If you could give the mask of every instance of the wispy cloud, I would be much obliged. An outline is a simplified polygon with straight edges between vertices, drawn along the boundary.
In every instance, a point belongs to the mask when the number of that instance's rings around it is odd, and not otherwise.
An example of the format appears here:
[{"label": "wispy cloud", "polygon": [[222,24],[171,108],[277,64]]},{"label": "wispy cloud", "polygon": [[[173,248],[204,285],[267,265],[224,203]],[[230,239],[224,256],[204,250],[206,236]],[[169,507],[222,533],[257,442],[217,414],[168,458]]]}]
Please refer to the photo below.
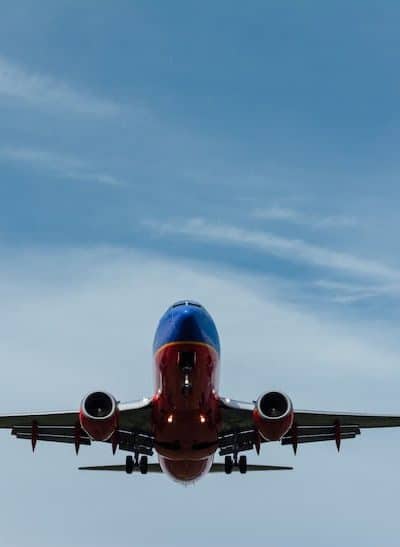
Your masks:
[{"label": "wispy cloud", "polygon": [[317,216],[314,214],[309,214],[298,210],[276,206],[268,208],[257,208],[252,213],[252,217],[262,220],[278,221],[307,226],[311,227],[315,229],[344,228],[353,227],[357,225],[358,223],[355,217],[350,217],[338,215],[321,216]]},{"label": "wispy cloud", "polygon": [[269,232],[253,231],[231,225],[210,223],[202,219],[193,219],[186,221],[160,223],[146,220],[145,224],[160,234],[174,234],[201,240],[235,246],[251,248],[257,251],[298,263],[305,263],[312,266],[320,267],[362,278],[369,278],[388,283],[400,283],[400,271],[381,262],[362,258],[350,254],[309,243],[303,240],[286,238]]},{"label": "wispy cloud", "polygon": [[125,185],[124,181],[108,173],[97,171],[81,160],[77,158],[71,157],[40,149],[4,147],[0,149],[0,159],[19,163],[20,162],[27,163],[38,169],[43,169],[51,172],[59,177],[70,179],[92,182],[114,186],[121,186]]},{"label": "wispy cloud", "polygon": [[116,103],[110,100],[99,98],[85,91],[72,86],[67,83],[46,75],[30,71],[1,56],[0,57],[0,96],[22,101],[27,104],[48,109],[72,112],[103,117],[116,115],[120,108]]},{"label": "wispy cloud", "polygon": [[[26,251],[0,254],[0,360],[2,367],[1,412],[39,409],[76,408],[85,392],[104,386],[120,400],[138,399],[152,394],[151,341],[158,318],[171,301],[190,296],[203,302],[214,316],[223,339],[224,370],[221,394],[250,401],[272,386],[288,392],[297,408],[397,413],[399,408],[398,398],[400,346],[395,326],[385,325],[379,330],[371,317],[361,326],[346,316],[330,318],[306,307],[293,305],[269,292],[259,292],[256,277],[251,275],[239,280],[226,271],[172,260],[124,249],[66,249],[46,252]],[[354,514],[365,534],[374,532],[379,517],[384,536],[362,545],[396,547],[397,529],[389,526],[397,519],[397,485],[395,481],[400,446],[398,432],[366,432],[361,440],[350,441],[340,467],[333,443],[321,448],[321,443],[302,451],[298,472],[291,476],[270,474],[276,502],[269,505],[270,537],[276,543],[291,544],[294,531],[287,526],[281,507],[288,503],[287,492],[290,488],[291,524],[299,537],[299,547],[310,545],[309,538],[324,532],[332,523],[332,511],[339,506],[342,515]],[[132,489],[123,483],[124,477],[109,480],[107,486],[110,499],[119,498],[118,515],[111,514],[109,504],[99,504],[88,518],[81,509],[103,494],[106,478],[78,475],[74,450],[42,442],[31,468],[26,464],[29,447],[1,432],[3,470],[2,481],[3,511],[8,517],[2,520],[1,537],[5,546],[26,547],[26,531],[20,524],[22,502],[34,540],[30,547],[54,547],[54,536],[66,519],[59,505],[74,523],[66,540],[57,541],[58,547],[122,544],[131,533]],[[243,508],[234,500],[216,516],[216,503],[205,502],[219,496],[223,481],[208,476],[197,490],[182,491],[169,481],[148,480],[143,491],[144,501],[135,508],[137,521],[148,522],[148,504],[164,489],[172,503],[154,506],[155,517],[163,530],[163,546],[183,547],[188,543],[176,526],[176,513],[184,515],[187,529],[193,530],[193,547],[200,547],[202,538],[199,513],[231,547],[244,546],[250,529],[261,539],[265,533],[257,527],[265,516],[265,495],[258,479],[249,474],[248,480],[240,483],[245,496],[254,499],[254,509],[246,511],[246,527],[243,523]],[[80,452],[80,465],[110,462],[110,447],[99,443]],[[290,449],[271,442],[260,457],[265,462],[290,464],[295,461]],[[323,545],[333,547],[357,532],[347,518],[342,518],[341,535]],[[137,544],[157,546],[146,526],[137,526]],[[98,520],[110,519],[110,513],[119,525],[93,536],[93,528]],[[387,448],[384,466],[365,483],[365,476],[383,454],[382,442]],[[362,501],[372,482],[377,491],[376,502]],[[352,495],[343,495],[343,484],[353,485]],[[233,479],[225,488],[237,489],[239,477]],[[329,505],[319,503],[329,490]],[[385,498],[385,510],[377,514],[381,500]],[[125,456],[120,452],[114,457],[121,463]],[[361,516],[354,512],[354,505],[361,506]],[[314,520],[303,532],[312,512]],[[45,510],[49,525],[42,523]],[[74,503],[78,491],[81,503]]]},{"label": "wispy cloud", "polygon": [[353,303],[368,299],[387,296],[391,297],[400,295],[400,283],[366,284],[354,284],[322,279],[314,282],[313,286],[324,291],[330,295],[330,298],[333,302],[346,304],[349,303]]}]

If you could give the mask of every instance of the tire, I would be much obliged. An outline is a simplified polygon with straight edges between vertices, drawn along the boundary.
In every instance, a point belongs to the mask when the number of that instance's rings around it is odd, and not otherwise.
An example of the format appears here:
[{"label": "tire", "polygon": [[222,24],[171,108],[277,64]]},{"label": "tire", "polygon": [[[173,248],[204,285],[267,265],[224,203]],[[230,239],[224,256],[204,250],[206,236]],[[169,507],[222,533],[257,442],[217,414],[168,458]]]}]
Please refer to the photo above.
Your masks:
[{"label": "tire", "polygon": [[231,474],[233,469],[233,461],[231,456],[226,456],[225,459],[225,473],[227,474]]},{"label": "tire", "polygon": [[129,456],[126,457],[126,467],[125,465],[126,473],[128,474],[132,474],[134,467],[134,462],[133,457],[129,455]]},{"label": "tire", "polygon": [[240,473],[244,475],[247,471],[247,457],[245,456],[240,456],[238,464]]},{"label": "tire", "polygon": [[143,456],[140,458],[139,465],[139,469],[141,474],[147,474],[148,470],[148,460],[147,456]]}]

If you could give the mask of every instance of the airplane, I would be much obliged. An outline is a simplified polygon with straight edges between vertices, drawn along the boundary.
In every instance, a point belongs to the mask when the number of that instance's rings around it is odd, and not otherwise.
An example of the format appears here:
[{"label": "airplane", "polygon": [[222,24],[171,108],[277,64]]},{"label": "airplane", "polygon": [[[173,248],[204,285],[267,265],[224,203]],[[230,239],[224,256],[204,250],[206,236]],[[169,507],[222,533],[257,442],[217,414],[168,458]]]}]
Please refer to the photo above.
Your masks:
[{"label": "airplane", "polygon": [[[290,445],[296,454],[299,444],[328,441],[334,441],[339,452],[342,440],[355,438],[363,428],[400,427],[400,416],[393,416],[295,410],[290,398],[282,392],[275,390],[262,392],[255,402],[241,402],[219,396],[220,344],[218,332],[212,317],[202,305],[189,299],[172,304],[162,317],[156,330],[153,347],[154,355],[155,387],[154,396],[135,402],[122,403],[105,391],[93,391],[84,397],[78,410],[54,412],[40,412],[0,415],[0,428],[8,428],[16,438],[30,440],[34,452],[38,441],[73,444],[77,455],[80,447],[96,441],[109,443],[114,455],[118,449],[129,453],[124,464],[83,467],[78,468],[83,470],[148,473],[165,473],[175,480],[186,484],[195,481],[208,473],[243,473],[255,471],[280,471],[293,469],[286,466],[248,464],[244,452],[254,450],[259,455],[262,443],[279,442],[283,445]],[[158,456],[158,463],[149,463],[148,459],[155,451]],[[220,464],[213,461],[217,450],[224,459]]]}]

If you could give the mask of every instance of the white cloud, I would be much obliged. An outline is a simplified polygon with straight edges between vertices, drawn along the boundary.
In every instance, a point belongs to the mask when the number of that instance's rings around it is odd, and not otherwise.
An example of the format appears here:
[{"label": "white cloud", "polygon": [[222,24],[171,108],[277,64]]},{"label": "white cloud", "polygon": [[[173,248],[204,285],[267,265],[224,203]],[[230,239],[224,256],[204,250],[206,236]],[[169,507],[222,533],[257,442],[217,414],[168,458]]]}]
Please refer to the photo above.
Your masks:
[{"label": "white cloud", "polygon": [[269,232],[253,231],[231,225],[210,223],[202,219],[193,219],[188,221],[158,223],[160,222],[147,221],[143,223],[160,234],[173,234],[180,235],[194,239],[220,243],[228,245],[251,248],[263,253],[283,258],[290,261],[305,263],[313,266],[317,266],[363,278],[371,278],[382,281],[395,283],[400,281],[400,271],[381,262],[360,258],[351,254],[342,252],[312,244],[300,239],[292,239],[279,236]]},{"label": "white cloud", "polygon": [[42,149],[4,147],[0,149],[0,159],[10,161],[27,163],[35,168],[44,169],[62,177],[77,180],[93,182],[114,186],[123,186],[125,182],[107,173],[99,172],[93,169],[82,160]]},{"label": "white cloud", "polygon": [[[122,249],[73,250],[65,251],[0,253],[0,362],[2,366],[0,405],[3,410],[78,408],[81,396],[89,389],[106,388],[125,400],[151,394],[153,373],[151,350],[152,338],[159,316],[172,301],[182,297],[193,297],[203,302],[214,316],[221,334],[223,356],[221,389],[224,395],[252,400],[261,390],[276,387],[287,390],[297,407],[391,412],[400,410],[398,398],[400,348],[397,333],[387,325],[379,331],[374,324],[356,325],[350,321],[320,316],[314,311],[289,304],[276,296],[273,285],[260,292],[257,278],[233,276],[225,270],[206,269],[196,264],[166,260]],[[83,447],[77,459],[72,447],[39,443],[34,458],[29,445],[1,431],[3,511],[8,513],[2,524],[0,536],[5,545],[25,546],[27,528],[32,546],[51,547],[58,532],[57,546],[82,545],[104,547],[113,543],[123,543],[132,533],[132,492],[140,492],[140,502],[135,505],[135,541],[141,545],[184,546],[189,536],[194,547],[204,544],[204,521],[220,544],[238,547],[248,540],[250,530],[257,542],[265,540],[265,529],[259,525],[265,518],[265,488],[272,494],[268,509],[268,538],[286,545],[296,538],[304,545],[329,527],[328,547],[333,547],[359,528],[377,544],[385,533],[385,545],[389,545],[397,510],[396,474],[399,448],[398,431],[366,432],[357,440],[344,442],[340,459],[332,443],[301,447],[295,460],[289,448],[271,444],[264,448],[258,462],[295,465],[295,472],[284,474],[208,477],[194,487],[183,490],[164,477],[115,474],[79,474],[75,468],[80,465],[122,462],[126,454],[119,452],[113,459],[109,446]],[[246,509],[246,525],[243,524],[243,504],[236,502],[239,489],[243,499],[252,499],[251,510]],[[340,507],[341,527],[331,528],[332,514]],[[162,530],[162,538],[156,536],[148,518]],[[118,504],[93,502],[105,497],[111,500],[118,499]],[[154,504],[161,492],[168,503]],[[65,514],[74,525],[65,528]],[[220,504],[222,488],[224,492],[224,511]],[[177,526],[176,515],[182,515],[182,525]],[[378,469],[376,464],[384,458],[385,466]],[[99,529],[98,522],[112,523]],[[250,461],[256,462],[256,455],[249,454]],[[375,526],[378,510],[380,527]],[[373,487],[374,497],[367,496]],[[289,513],[291,526],[286,526]]]},{"label": "white cloud", "polygon": [[258,208],[253,211],[252,216],[262,219],[271,220],[298,221],[299,217],[299,213],[292,209],[280,207],[273,207],[266,209],[262,209]]},{"label": "white cloud", "polygon": [[113,101],[99,98],[85,91],[73,87],[65,82],[57,80],[49,76],[30,71],[1,56],[0,57],[0,96],[10,98],[21,101],[27,104],[47,109],[99,116],[113,116],[119,112],[119,106]]},{"label": "white cloud", "polygon": [[355,217],[351,217],[335,215],[327,216],[323,217],[289,208],[275,206],[268,208],[257,208],[252,213],[252,217],[262,220],[280,221],[300,225],[308,226],[314,229],[347,228],[356,226],[358,223]]},{"label": "white cloud", "polygon": [[400,285],[391,283],[378,285],[374,284],[358,284],[346,283],[321,279],[313,282],[313,286],[328,292],[331,296],[332,300],[339,303],[351,303],[373,298],[388,296],[391,297],[400,295]]},{"label": "white cloud", "polygon": [[[395,352],[376,340],[376,335],[372,335],[367,324],[364,330],[339,319],[321,320],[317,312],[285,301],[272,282],[263,280],[261,292],[259,277],[234,275],[226,270],[211,271],[199,265],[166,260],[140,253],[121,250],[100,249],[91,251],[75,250],[61,253],[45,254],[29,252],[17,257],[4,256],[0,268],[0,295],[2,303],[2,314],[0,318],[0,363],[18,359],[23,367],[25,360],[36,360],[29,377],[39,369],[49,380],[56,381],[62,374],[62,383],[73,385],[72,390],[90,389],[94,372],[98,370],[97,383],[104,384],[110,381],[118,396],[128,397],[123,372],[133,351],[136,359],[133,369],[144,382],[143,387],[136,382],[134,397],[147,396],[151,387],[151,373],[140,364],[150,360],[152,336],[158,319],[165,308],[175,300],[189,297],[203,302],[216,318],[221,331],[224,356],[235,369],[234,375],[228,374],[224,381],[238,386],[223,389],[231,395],[253,397],[265,372],[261,365],[266,354],[272,363],[280,363],[279,368],[269,371],[269,382],[296,381],[310,370],[331,374],[363,374],[374,377],[384,369],[397,375],[400,347],[394,334],[390,345],[396,348]],[[3,382],[17,373],[15,369],[3,370]],[[44,395],[33,392],[28,396],[33,400]],[[67,393],[64,388],[62,404],[68,404]],[[84,371],[76,353],[86,362]],[[248,363],[247,354],[251,347],[252,361]],[[49,395],[54,402],[60,394],[54,393]],[[92,351],[96,354],[95,360],[89,359]],[[113,371],[107,369],[112,360]],[[60,366],[54,369],[55,359]]]}]

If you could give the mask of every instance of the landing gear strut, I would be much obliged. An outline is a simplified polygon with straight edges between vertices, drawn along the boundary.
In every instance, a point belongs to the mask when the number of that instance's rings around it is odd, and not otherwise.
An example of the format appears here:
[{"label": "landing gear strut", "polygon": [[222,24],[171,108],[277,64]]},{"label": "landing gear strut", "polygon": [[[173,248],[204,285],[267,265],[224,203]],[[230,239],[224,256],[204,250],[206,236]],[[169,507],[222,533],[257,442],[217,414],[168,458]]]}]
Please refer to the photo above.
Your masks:
[{"label": "landing gear strut", "polygon": [[192,392],[192,383],[191,378],[192,372],[196,362],[196,352],[191,352],[184,351],[179,353],[178,359],[178,363],[183,375],[182,390],[183,395],[186,397]]}]

